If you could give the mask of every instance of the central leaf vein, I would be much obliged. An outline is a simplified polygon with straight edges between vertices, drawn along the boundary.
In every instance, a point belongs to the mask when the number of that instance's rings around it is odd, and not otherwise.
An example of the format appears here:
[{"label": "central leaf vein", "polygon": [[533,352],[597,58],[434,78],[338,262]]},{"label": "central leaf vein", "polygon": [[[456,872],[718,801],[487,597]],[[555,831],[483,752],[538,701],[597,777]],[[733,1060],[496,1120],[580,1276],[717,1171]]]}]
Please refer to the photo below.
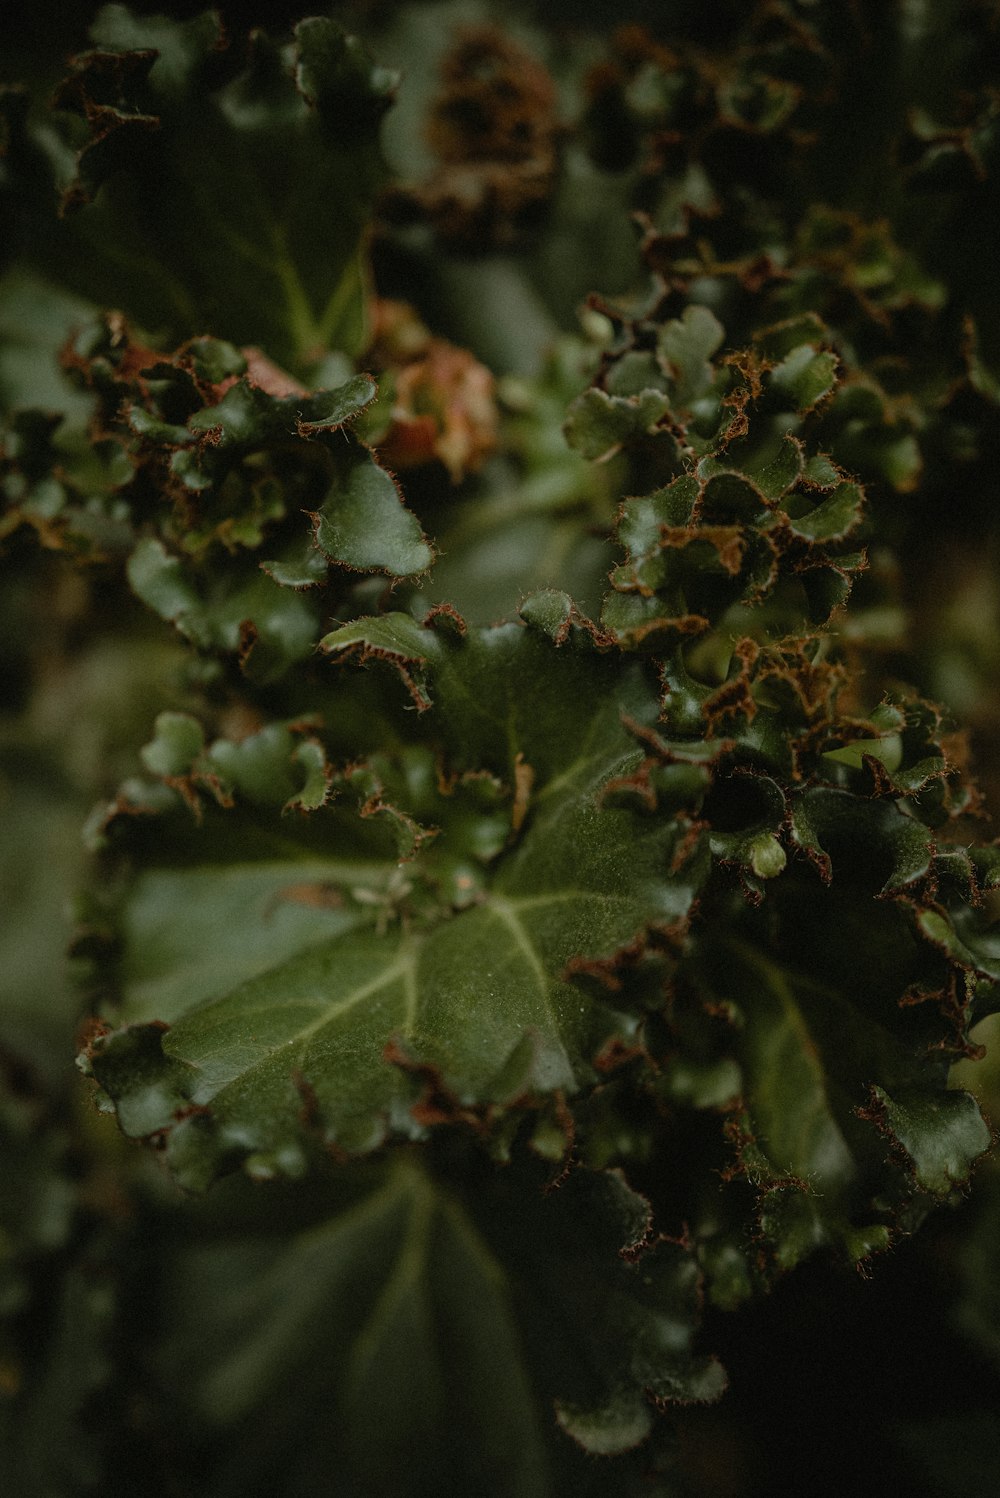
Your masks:
[{"label": "central leaf vein", "polygon": [[489,907],[490,913],[506,927],[514,942],[516,949],[528,966],[537,986],[545,1009],[555,1032],[559,1031],[558,1020],[551,1003],[549,977],[535,946],[513,906],[505,900],[495,897]]}]

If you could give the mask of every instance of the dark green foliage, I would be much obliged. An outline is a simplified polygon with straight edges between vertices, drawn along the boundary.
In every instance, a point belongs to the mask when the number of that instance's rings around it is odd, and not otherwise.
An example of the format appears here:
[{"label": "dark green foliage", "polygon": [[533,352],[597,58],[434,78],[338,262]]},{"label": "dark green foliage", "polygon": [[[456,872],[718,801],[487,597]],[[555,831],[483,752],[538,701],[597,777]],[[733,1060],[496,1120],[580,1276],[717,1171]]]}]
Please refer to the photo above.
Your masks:
[{"label": "dark green foliage", "polygon": [[[239,343],[257,342],[283,363],[307,366],[331,345],[354,351],[363,339],[359,245],[379,167],[375,123],[390,101],[394,78],[368,61],[360,44],[331,22],[316,18],[300,23],[291,49],[283,50],[259,32],[247,60],[227,50],[221,22],[211,11],[183,23],[133,17],[124,6],[106,5],[92,27],[93,50],[80,55],[56,95],[58,138],[23,133],[23,110],[14,94],[10,106],[14,152],[23,150],[33,168],[31,212],[23,216],[21,232],[37,265],[99,305],[114,305],[168,340],[211,332]],[[53,222],[54,194],[58,193],[63,218]]]},{"label": "dark green foliage", "polygon": [[[0,1228],[0,1473],[21,1493],[372,1495],[750,1495],[785,1491],[730,1408],[714,1346],[820,1273],[881,1275],[936,1206],[960,1202],[997,1121],[972,1032],[1000,1007],[999,864],[954,726],[920,692],[933,685],[982,723],[997,623],[907,630],[907,607],[956,618],[961,597],[934,590],[953,547],[997,543],[988,497],[995,472],[1000,323],[981,265],[996,216],[995,8],[820,4],[665,8],[612,30],[541,6],[457,31],[460,6],[355,5],[244,38],[217,15],[144,16],[106,5],[53,95],[54,55],[34,58],[32,88],[3,94],[2,444],[5,665],[16,688],[2,730],[6,897],[18,927],[2,948],[11,993],[0,1016],[6,1204]],[[978,1234],[962,1249],[964,1337],[995,1359],[995,1182],[984,1176]],[[898,1469],[947,1494],[952,1468],[922,1452],[917,1411],[891,1435]],[[992,1426],[977,1394],[941,1410],[941,1440],[987,1441]]]}]

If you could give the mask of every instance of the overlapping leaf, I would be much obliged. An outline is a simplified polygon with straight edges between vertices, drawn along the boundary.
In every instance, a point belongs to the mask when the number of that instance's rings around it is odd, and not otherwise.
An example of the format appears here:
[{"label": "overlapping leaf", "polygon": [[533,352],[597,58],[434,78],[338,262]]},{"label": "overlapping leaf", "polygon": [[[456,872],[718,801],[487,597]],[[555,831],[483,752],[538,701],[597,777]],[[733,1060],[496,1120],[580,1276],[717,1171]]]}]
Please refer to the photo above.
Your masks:
[{"label": "overlapping leaf", "polygon": [[[350,771],[345,787],[363,798],[360,817],[334,807],[313,812],[300,867],[273,860],[276,832],[268,818],[217,813],[187,837],[184,871],[148,871],[126,903],[126,1014],[172,1025],[124,1029],[94,1044],[91,1066],[131,1133],[171,1129],[168,1152],[182,1178],[197,1183],[247,1155],[256,1170],[295,1169],[310,1129],[353,1150],[372,1147],[391,1129],[414,1132],[415,1068],[432,1068],[456,1107],[509,1104],[524,1094],[571,1093],[590,1080],[602,1045],[632,1032],[637,1021],[573,982],[576,972],[613,983],[613,965],[632,944],[685,922],[706,866],[679,820],[604,802],[605,787],[642,759],[622,718],[648,721],[657,700],[638,665],[622,677],[581,628],[582,641],[558,648],[542,631],[519,625],[461,634],[449,617],[435,629],[398,614],[347,626],[327,639],[327,648],[395,658],[426,711],[420,727],[441,760],[437,773],[428,752],[376,756],[361,776]],[[193,899],[196,887],[206,892],[202,918],[179,938],[197,968],[181,1011],[134,997],[158,993],[151,976],[164,959],[142,941],[151,921]],[[223,984],[213,930],[252,888],[255,903],[245,909],[240,966],[269,950],[279,959],[240,985]],[[273,941],[258,930],[260,904],[311,885],[332,893],[325,940],[322,910],[286,915]],[[237,751],[215,746],[194,776],[234,772]],[[272,750],[261,735],[243,751],[245,788],[261,781],[251,766]],[[147,764],[178,772],[166,746],[147,752]],[[245,863],[214,880],[206,864],[229,857]],[[183,776],[199,751],[197,739],[183,749]],[[201,1005],[190,1004],[216,976],[220,987]],[[500,817],[496,778],[507,787],[507,806]],[[178,937],[167,950],[176,967]]]},{"label": "overlapping leaf", "polygon": [[259,680],[273,679],[310,654],[321,631],[322,603],[317,591],[326,584],[331,562],[352,573],[379,571],[398,577],[425,571],[433,554],[391,475],[348,428],[376,394],[373,379],[359,374],[332,389],[309,394],[262,356],[213,339],[196,339],[172,356],[160,355],[136,340],[116,316],[81,329],[64,352],[65,364],[98,401],[92,428],[93,456],[68,458],[58,449],[58,419],[33,410],[15,417],[8,442],[8,529],[30,523],[46,544],[102,557],[127,555],[128,580],[141,599],[203,651],[238,654],[248,674]]},{"label": "overlapping leaf", "polygon": [[[995,935],[980,904],[976,871],[963,848],[936,849],[930,833],[897,803],[817,786],[793,794],[790,816],[792,863],[755,872],[745,846],[774,848],[783,838],[780,797],[752,797],[753,779],[726,808],[728,851],[751,903],[739,912],[719,888],[703,902],[703,922],[677,975],[673,1019],[678,1049],[667,1064],[667,1092],[678,1102],[729,1111],[734,1180],[749,1181],[758,1197],[752,1229],[739,1203],[705,1194],[699,1207],[713,1295],[723,1304],[739,1303],[759,1273],[795,1264],[822,1244],[835,1244],[851,1258],[862,1259],[920,1220],[933,1200],[950,1199],[967,1185],[973,1164],[989,1145],[991,1134],[971,1096],[948,1086],[953,1061],[973,1052],[968,1029],[996,986]],[[968,930],[968,948],[957,933]]]},{"label": "overlapping leaf", "polygon": [[182,1239],[163,1292],[171,1329],[160,1368],[171,1386],[182,1367],[188,1420],[210,1433],[220,1492],[264,1492],[279,1480],[290,1494],[313,1492],[320,1473],[336,1468],[358,1493],[476,1490],[488,1494],[550,1494],[556,1473],[585,1472],[567,1437],[602,1456],[625,1451],[649,1434],[656,1404],[716,1398],[725,1382],[719,1366],[691,1350],[698,1311],[698,1275],[690,1252],[670,1243],[643,1245],[648,1208],[616,1175],[576,1171],[556,1190],[542,1195],[539,1170],[519,1166],[436,1175],[405,1155],[385,1168],[342,1177],[334,1195],[335,1215],[321,1216],[289,1235],[242,1223],[213,1237]]},{"label": "overlapping leaf", "polygon": [[[390,101],[395,77],[372,64],[357,41],[328,19],[301,21],[288,48],[256,32],[248,66],[228,55],[220,20],[212,11],[186,22],[133,16],[124,6],[105,5],[91,28],[95,49],[79,56],[58,95],[59,112],[21,125],[18,148],[12,152],[15,191],[34,206],[33,218],[21,209],[40,268],[98,304],[120,308],[167,341],[209,333],[242,344],[261,345],[280,362],[302,371],[334,346],[355,354],[364,342],[364,267],[360,240],[381,170],[377,136],[379,119]],[[56,183],[61,187],[66,217],[56,217]],[[76,163],[65,182],[65,157],[76,150]]]},{"label": "overlapping leaf", "polygon": [[[933,833],[970,804],[934,713],[923,704],[885,701],[866,719],[847,717],[840,707],[843,674],[822,640],[822,628],[865,560],[855,549],[862,520],[861,490],[827,456],[813,452],[817,408],[837,390],[837,363],[816,320],[789,321],[761,334],[756,351],[713,362],[724,336],[708,309],[691,307],[658,328],[658,360],[627,350],[601,376],[609,391],[640,376],[663,394],[660,489],[623,502],[617,529],[628,558],[614,573],[601,622],[623,646],[658,657],[664,690],[658,732],[643,736],[651,754],[634,783],[650,795],[665,778],[700,765],[712,786],[700,807],[717,867],[736,875],[745,905],[742,913],[723,881],[711,886],[675,980],[675,1052],[666,1057],[667,1092],[677,1103],[730,1108],[737,1174],[761,1191],[754,1229],[743,1219],[723,1229],[717,1205],[705,1208],[706,1257],[720,1304],[738,1301],[767,1262],[786,1268],[826,1242],[859,1259],[888,1242],[901,1221],[914,1221],[922,1201],[961,1189],[990,1136],[971,1097],[946,1091],[948,1063],[964,1052],[976,986],[992,983],[993,943],[975,909],[980,899],[977,871],[965,848],[936,846]],[[651,453],[649,432],[636,429],[629,441]],[[724,1014],[732,1027],[727,1041],[709,1019]],[[701,1023],[684,1007],[695,993]],[[975,954],[958,933],[968,924]],[[753,1234],[768,1250],[751,1252]]]}]

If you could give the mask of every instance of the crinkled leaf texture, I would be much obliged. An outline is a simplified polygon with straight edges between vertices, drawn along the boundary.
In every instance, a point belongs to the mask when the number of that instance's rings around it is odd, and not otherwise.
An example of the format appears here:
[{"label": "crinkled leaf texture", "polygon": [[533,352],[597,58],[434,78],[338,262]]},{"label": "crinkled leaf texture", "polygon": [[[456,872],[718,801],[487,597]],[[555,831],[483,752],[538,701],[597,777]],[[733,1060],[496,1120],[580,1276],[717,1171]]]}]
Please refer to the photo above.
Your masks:
[{"label": "crinkled leaf texture", "polygon": [[[117,316],[90,322],[65,349],[64,362],[78,380],[99,393],[102,409],[95,434],[100,439],[112,434],[128,444],[138,471],[174,493],[176,514],[163,516],[159,526],[186,552],[196,557],[215,541],[235,550],[261,547],[266,530],[271,548],[304,538],[274,535],[274,526],[297,508],[312,508],[316,544],[322,556],[354,570],[384,570],[398,577],[424,570],[432,558],[416,521],[405,509],[394,481],[351,427],[375,398],[377,387],[371,375],[361,374],[310,393],[252,348],[243,351],[222,340],[202,336],[170,354],[155,352],[128,335]],[[293,557],[263,564],[272,576],[304,564],[295,548]],[[305,575],[278,579],[293,587],[310,587],[322,578],[306,564]],[[124,494],[143,513],[138,478]]]},{"label": "crinkled leaf texture", "polygon": [[[648,722],[657,704],[644,667],[602,657],[588,637],[560,646],[523,623],[460,634],[449,617],[429,628],[399,614],[346,627],[326,639],[327,649],[394,658],[425,711],[419,726],[441,762],[384,756],[397,806],[382,783],[353,817],[337,806],[312,813],[309,860],[290,840],[288,861],[274,860],[277,827],[224,811],[187,833],[184,867],[141,872],[126,903],[125,1016],[141,1021],[95,1041],[90,1064],[129,1133],[169,1130],[167,1155],[182,1180],[196,1186],[245,1157],[256,1171],[297,1170],[310,1130],[350,1151],[370,1149],[392,1131],[412,1133],[421,1126],[414,1074],[426,1081],[429,1068],[456,1108],[508,1105],[528,1095],[569,1094],[594,1081],[602,1048],[635,1035],[637,1017],[614,1007],[614,966],[631,950],[686,921],[706,864],[676,818],[605,803],[606,786],[635,768],[642,756],[622,718]],[[156,976],[167,967],[157,949],[172,914],[190,906],[200,913],[182,942],[189,953],[184,999],[175,976],[165,996]],[[504,833],[497,837],[496,808],[466,803],[481,776],[499,777],[509,788]],[[210,865],[226,856],[229,817],[236,826],[242,863],[216,879]],[[222,979],[220,955],[234,947],[247,980],[230,987]],[[312,882],[316,906],[330,890],[332,909],[284,910]],[[283,902],[276,946],[259,924],[275,901]],[[241,933],[216,942],[238,900],[251,896],[237,916]],[[416,774],[452,776],[439,790],[419,791]]]},{"label": "crinkled leaf texture", "polygon": [[101,485],[106,524],[95,532],[93,474],[66,464],[51,436],[53,418],[35,411],[19,419],[15,450],[33,481],[5,520],[5,530],[32,524],[50,547],[86,548],[102,559],[127,552],[126,576],[139,598],[204,653],[237,655],[245,676],[258,683],[274,681],[311,655],[331,608],[327,588],[348,589],[356,573],[383,572],[394,579],[424,572],[434,555],[392,476],[351,428],[376,395],[375,381],[363,374],[310,394],[256,352],[203,336],[166,355],[143,345],[117,314],[89,320],[63,350],[63,362],[75,379],[98,397],[89,435],[94,452],[116,454],[120,471],[106,463]]},{"label": "crinkled leaf texture", "polygon": [[[894,536],[924,531],[936,504],[993,481],[996,326],[981,326],[976,303],[996,303],[967,190],[985,199],[997,157],[996,101],[970,94],[938,123],[902,107],[916,39],[944,35],[930,7],[750,6],[730,58],[712,52],[727,25],[669,50],[624,27],[611,42],[613,65],[596,68],[589,42],[583,143],[546,138],[564,182],[544,226],[531,286],[564,281],[568,235],[632,201],[655,282],[645,302],[610,320],[595,386],[576,397],[563,428],[571,447],[542,472],[545,440],[499,504],[495,473],[448,518],[432,489],[412,488],[420,515],[433,518],[446,565],[428,587],[432,558],[391,477],[342,424],[368,401],[366,378],[310,395],[286,374],[337,385],[365,343],[367,221],[379,173],[376,127],[392,83],[326,19],[301,23],[286,48],[257,36],[244,60],[209,15],[182,24],[103,10],[58,100],[82,119],[27,117],[16,96],[4,108],[4,211],[12,188],[22,236],[43,272],[142,321],[149,343],[185,351],[133,365],[126,404],[108,399],[86,457],[46,411],[20,409],[4,439],[5,530],[27,523],[49,547],[129,556],[133,589],[199,651],[208,733],[186,712],[161,713],[144,770],[92,826],[123,857],[110,863],[118,944],[92,931],[121,1004],[88,1061],[128,1133],[153,1136],[179,1178],[199,1188],[239,1163],[260,1177],[315,1169],[303,1223],[283,1215],[291,1190],[263,1191],[232,1233],[184,1238],[183,1209],[149,1208],[163,1230],[135,1289],[171,1340],[158,1362],[204,1462],[193,1483],[158,1469],[156,1487],[286,1495],[653,1493],[640,1456],[654,1403],[712,1398],[720,1373],[692,1355],[698,1262],[717,1304],[732,1304],[822,1244],[860,1260],[963,1189],[989,1134],[971,1099],[947,1087],[969,1019],[996,1002],[997,936],[983,931],[981,857],[946,825],[970,803],[931,712],[884,702],[863,722],[836,704],[846,673],[826,630],[886,513]],[[92,1486],[87,1443],[59,1418],[102,1390],[109,1273],[88,1262],[47,1317],[49,1367],[3,1410],[27,1458],[10,1485]],[[383,257],[416,272],[435,315],[537,346],[509,259],[482,274],[427,262],[404,235]],[[66,1257],[70,1197],[44,1134],[7,1152],[27,1162],[10,1232],[15,1297],[25,1264]],[[327,561],[394,580],[416,578],[437,618],[402,615],[345,624],[325,640],[326,653],[364,660],[361,680],[314,654],[329,620],[370,609],[382,581],[366,579],[334,599]],[[523,610],[528,627],[468,632],[447,605],[491,620],[527,585],[569,586],[597,610],[615,494],[623,550],[597,631],[556,591]],[[1,291],[19,342],[56,343],[87,311],[18,272]],[[22,357],[0,359],[0,396],[17,406],[63,403]],[[574,1155],[653,1181],[657,1213],[687,1225],[667,1242],[623,1176],[568,1169]],[[936,191],[958,172],[950,206],[899,212],[914,182]],[[88,1213],[121,1199],[75,1160]],[[893,234],[962,272],[938,284]],[[891,156],[894,191],[883,205],[870,166]],[[445,174],[475,193],[513,174]],[[870,84],[894,102],[882,125]],[[865,140],[865,172],[841,142]]]},{"label": "crinkled leaf texture", "polygon": [[[158,536],[141,535],[128,561],[128,579],[138,596],[203,651],[240,653],[245,672],[256,680],[271,680],[313,652],[322,608],[310,591],[326,582],[330,562],[350,571],[383,571],[395,577],[424,571],[433,555],[414,516],[406,509],[393,477],[345,426],[374,397],[374,381],[358,375],[341,386],[309,396],[272,396],[242,377],[219,399],[197,407],[185,426],[168,429],[149,419],[149,406],[136,403],[128,412],[138,467],[147,463],[155,475],[162,464],[188,490],[187,504],[205,519],[193,535],[167,515],[159,524],[170,545]],[[299,504],[316,506],[311,523],[277,494],[293,488],[292,455],[297,457],[309,481],[299,480]],[[261,492],[269,493],[273,512],[259,520],[255,514]],[[141,502],[143,476],[134,481]]]},{"label": "crinkled leaf texture", "polygon": [[189,1425],[209,1431],[218,1492],[312,1494],[334,1470],[347,1491],[361,1495],[449,1492],[539,1498],[552,1492],[553,1470],[586,1472],[567,1435],[589,1452],[608,1455],[626,1452],[649,1434],[657,1402],[714,1400],[725,1383],[718,1364],[691,1352],[699,1302],[698,1272],[689,1250],[663,1241],[642,1247],[649,1207],[614,1173],[575,1170],[557,1189],[543,1191],[544,1172],[527,1160],[499,1170],[474,1157],[452,1159],[444,1175],[405,1152],[383,1164],[341,1171],[332,1188],[315,1185],[310,1222],[282,1233],[259,1218],[178,1243],[161,1294],[169,1332],[159,1366],[170,1387],[183,1387]]},{"label": "crinkled leaf texture", "polygon": [[[905,908],[875,905],[867,920],[874,944],[890,957],[882,966],[870,951],[863,972],[840,944],[863,913],[849,898],[793,885],[771,916],[782,936],[771,950],[759,931],[754,945],[719,932],[699,938],[687,974],[705,1004],[728,1012],[743,1083],[731,1125],[738,1156],[738,1171],[757,1191],[758,1249],[779,1269],[788,1269],[824,1244],[834,1245],[858,1262],[888,1244],[901,1214],[912,1211],[914,1202],[948,1199],[967,1184],[974,1163],[989,1146],[990,1132],[971,1096],[947,1089],[947,1061],[934,1058],[935,1037],[947,1029],[935,1009],[933,983],[943,978],[936,955],[919,941]],[[907,976],[928,986],[924,1005],[908,1005],[899,985]]]}]

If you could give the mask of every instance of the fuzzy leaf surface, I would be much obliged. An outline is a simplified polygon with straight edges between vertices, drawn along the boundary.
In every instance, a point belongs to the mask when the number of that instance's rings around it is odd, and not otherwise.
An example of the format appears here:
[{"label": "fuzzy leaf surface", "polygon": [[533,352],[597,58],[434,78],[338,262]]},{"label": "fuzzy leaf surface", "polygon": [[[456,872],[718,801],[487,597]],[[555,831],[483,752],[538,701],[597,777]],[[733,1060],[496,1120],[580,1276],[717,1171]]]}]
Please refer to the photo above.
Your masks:
[{"label": "fuzzy leaf surface", "polygon": [[[339,630],[327,648],[356,644],[407,661],[435,702],[418,721],[450,772],[465,775],[442,794],[418,759],[376,758],[380,779],[355,820],[339,806],[317,809],[307,826],[316,877],[340,893],[326,941],[319,937],[323,914],[312,910],[288,916],[284,958],[240,984],[220,987],[206,1002],[171,1013],[153,1008],[162,956],[150,973],[149,905],[175,909],[203,890],[195,922],[183,938],[202,974],[221,974],[210,932],[225,927],[241,880],[231,870],[214,886],[204,860],[225,857],[230,821],[265,892],[273,823],[220,811],[184,837],[186,868],[144,872],[124,909],[126,1013],[170,1023],[171,1029],[127,1028],[99,1043],[91,1064],[131,1133],[172,1127],[167,1151],[182,1178],[195,1185],[244,1156],[258,1169],[293,1168],[304,1138],[303,1098],[314,1127],[352,1151],[371,1148],[391,1129],[414,1132],[412,1064],[431,1067],[458,1106],[508,1103],[524,1093],[571,1093],[595,1077],[594,1058],[611,1037],[632,1034],[636,1021],[575,982],[575,974],[600,974],[636,941],[685,921],[706,867],[696,848],[681,849],[681,823],[602,800],[605,785],[635,768],[641,756],[621,718],[649,719],[657,700],[641,668],[630,665],[624,680],[591,645],[556,646],[539,631],[517,625],[459,635],[398,615]],[[468,799],[485,771],[517,789],[498,838],[495,806]],[[260,895],[241,920],[245,953],[264,952],[265,937],[255,930]],[[302,884],[288,863],[288,883]]]}]

